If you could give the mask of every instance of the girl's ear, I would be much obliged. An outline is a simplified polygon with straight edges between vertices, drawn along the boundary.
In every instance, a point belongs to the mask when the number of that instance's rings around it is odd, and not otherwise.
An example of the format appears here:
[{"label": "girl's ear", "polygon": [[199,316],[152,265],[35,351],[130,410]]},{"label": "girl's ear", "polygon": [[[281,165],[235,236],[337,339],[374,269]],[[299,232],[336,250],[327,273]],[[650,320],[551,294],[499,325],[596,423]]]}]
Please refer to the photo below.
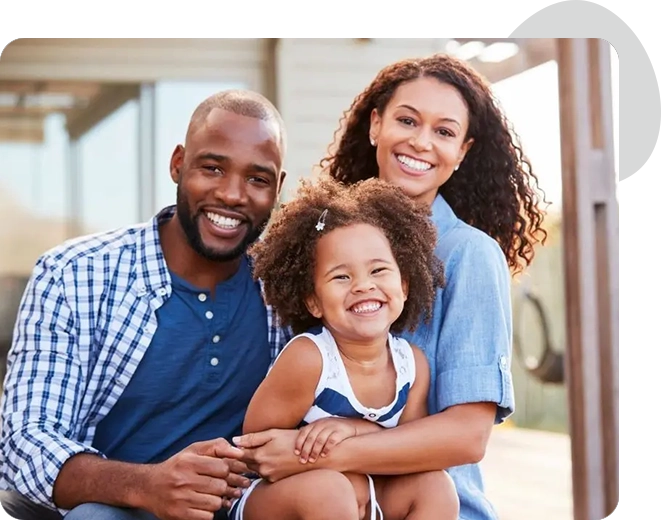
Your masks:
[{"label": "girl's ear", "polygon": [[315,294],[308,296],[305,300],[305,304],[309,312],[317,319],[321,319],[322,315],[321,311],[320,306]]}]

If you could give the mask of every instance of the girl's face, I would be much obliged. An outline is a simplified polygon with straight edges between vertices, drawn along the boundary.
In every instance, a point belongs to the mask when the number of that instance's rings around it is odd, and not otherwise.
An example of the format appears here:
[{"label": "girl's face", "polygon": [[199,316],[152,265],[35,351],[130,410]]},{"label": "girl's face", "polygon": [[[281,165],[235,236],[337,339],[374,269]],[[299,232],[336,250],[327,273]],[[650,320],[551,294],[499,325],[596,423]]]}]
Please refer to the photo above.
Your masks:
[{"label": "girl's face", "polygon": [[401,314],[407,295],[408,286],[402,279],[388,240],[381,230],[368,224],[356,224],[351,226],[334,229],[322,237],[317,244],[314,277],[315,292],[306,302],[309,310],[315,317],[320,318],[338,341],[370,341],[386,336],[392,324]]},{"label": "girl's face", "polygon": [[431,77],[423,77],[400,85],[380,116],[374,109],[371,119],[370,137],[376,144],[376,154],[380,178],[399,186],[412,198],[431,205],[440,186],[447,181],[461,162],[472,144],[472,139],[464,143],[468,128],[469,118],[468,108],[457,88]]}]

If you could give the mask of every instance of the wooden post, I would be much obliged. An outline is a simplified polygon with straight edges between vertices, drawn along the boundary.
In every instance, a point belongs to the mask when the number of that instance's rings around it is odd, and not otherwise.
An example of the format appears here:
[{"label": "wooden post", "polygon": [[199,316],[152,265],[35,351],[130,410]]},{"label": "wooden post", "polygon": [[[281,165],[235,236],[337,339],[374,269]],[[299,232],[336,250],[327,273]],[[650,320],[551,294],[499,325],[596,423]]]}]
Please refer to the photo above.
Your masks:
[{"label": "wooden post", "polygon": [[618,285],[618,214],[614,160],[610,60],[609,42],[598,39],[558,39],[558,62],[562,158],[564,261],[566,300],[568,393],[572,451],[574,520],[600,520],[610,515],[618,502]]}]

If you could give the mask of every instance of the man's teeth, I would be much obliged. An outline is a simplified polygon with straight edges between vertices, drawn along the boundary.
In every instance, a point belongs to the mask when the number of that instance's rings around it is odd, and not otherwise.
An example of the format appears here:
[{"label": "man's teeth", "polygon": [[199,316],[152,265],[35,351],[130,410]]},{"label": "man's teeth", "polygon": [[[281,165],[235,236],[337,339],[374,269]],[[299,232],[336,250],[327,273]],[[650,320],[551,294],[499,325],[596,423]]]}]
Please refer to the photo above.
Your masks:
[{"label": "man's teeth", "polygon": [[412,169],[419,171],[426,171],[432,168],[434,166],[427,162],[411,158],[407,156],[403,155],[397,155],[396,157],[399,162]]},{"label": "man's teeth", "polygon": [[208,219],[214,224],[219,227],[228,229],[232,229],[238,227],[241,223],[241,221],[236,219],[221,216],[211,212],[204,213]]},{"label": "man's teeth", "polygon": [[356,305],[351,308],[352,312],[357,313],[366,313],[373,312],[379,310],[382,306],[382,302],[373,301],[371,302],[366,302]]}]

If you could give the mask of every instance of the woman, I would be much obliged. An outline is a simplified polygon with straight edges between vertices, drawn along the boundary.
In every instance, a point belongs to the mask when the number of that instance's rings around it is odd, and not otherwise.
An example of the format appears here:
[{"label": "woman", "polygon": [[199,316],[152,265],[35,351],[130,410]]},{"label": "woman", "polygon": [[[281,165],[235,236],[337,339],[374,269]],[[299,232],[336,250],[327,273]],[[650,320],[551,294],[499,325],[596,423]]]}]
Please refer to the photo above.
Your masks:
[{"label": "woman", "polygon": [[[321,162],[325,173],[347,184],[375,176],[400,186],[410,197],[429,207],[438,233],[436,253],[445,265],[446,286],[438,292],[432,318],[404,337],[424,350],[431,366],[431,386],[429,396],[429,416],[388,430],[350,438],[337,445],[329,456],[306,466],[373,474],[401,474],[447,469],[452,476],[459,496],[461,520],[490,520],[498,517],[484,494],[478,462],[483,458],[493,425],[500,423],[515,411],[511,372],[511,339],[510,271],[516,274],[533,260],[535,243],[545,239],[535,177],[519,146],[514,141],[506,120],[484,80],[464,62],[443,54],[425,58],[399,61],[384,68],[352,104],[342,125],[343,131],[335,152]],[[248,452],[246,458],[259,461],[255,466],[272,481],[306,469],[287,453],[295,441],[291,433],[271,431],[237,440],[241,447],[264,447]]]}]

